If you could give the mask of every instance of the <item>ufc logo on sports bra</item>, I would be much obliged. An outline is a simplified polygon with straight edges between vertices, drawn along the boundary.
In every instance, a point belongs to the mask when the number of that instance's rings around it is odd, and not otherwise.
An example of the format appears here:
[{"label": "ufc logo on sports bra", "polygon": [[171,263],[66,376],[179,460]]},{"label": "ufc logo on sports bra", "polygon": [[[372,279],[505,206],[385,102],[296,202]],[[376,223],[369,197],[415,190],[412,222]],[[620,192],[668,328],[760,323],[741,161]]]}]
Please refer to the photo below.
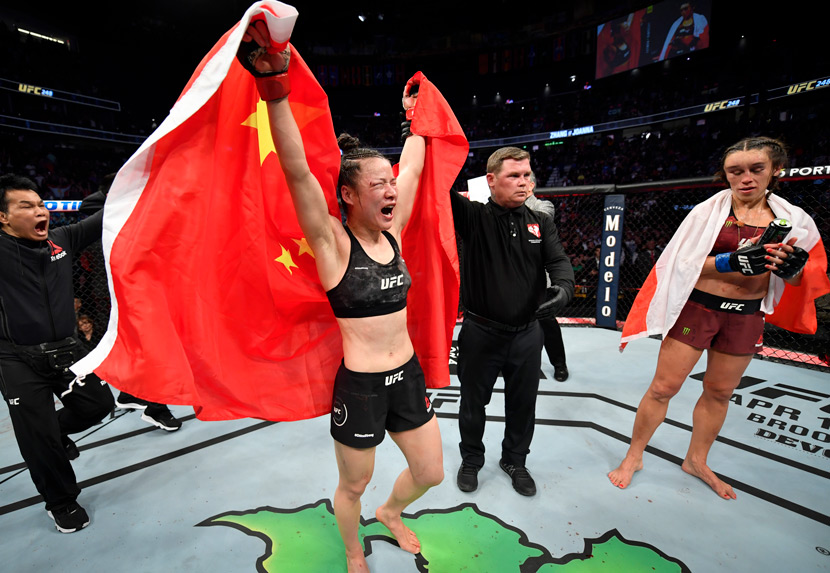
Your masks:
[{"label": "ufc logo on sports bra", "polygon": [[735,303],[721,302],[720,308],[724,310],[730,310],[739,311],[739,312],[743,309],[744,305],[743,303]]},{"label": "ufc logo on sports bra", "polygon": [[386,376],[385,381],[385,385],[388,386],[392,385],[397,382],[403,380],[403,370],[394,374]]},{"label": "ufc logo on sports bra", "polygon": [[398,286],[403,286],[403,273],[395,277],[383,278],[381,281],[381,290],[384,290]]}]

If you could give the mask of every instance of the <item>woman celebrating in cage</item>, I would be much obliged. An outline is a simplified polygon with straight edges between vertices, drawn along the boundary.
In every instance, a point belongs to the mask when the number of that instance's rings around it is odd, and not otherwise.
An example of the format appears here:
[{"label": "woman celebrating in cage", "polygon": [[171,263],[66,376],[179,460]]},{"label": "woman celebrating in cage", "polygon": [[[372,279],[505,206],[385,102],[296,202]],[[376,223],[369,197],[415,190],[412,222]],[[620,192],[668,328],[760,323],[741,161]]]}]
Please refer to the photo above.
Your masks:
[{"label": "woman celebrating in cage", "polygon": [[[442,445],[437,419],[426,394],[425,378],[407,330],[407,293],[412,280],[400,252],[402,231],[411,215],[425,156],[425,138],[410,134],[404,123],[406,139],[396,178],[389,160],[374,150],[359,147],[356,140],[342,134],[338,142],[343,150],[338,187],[346,212],[346,224],[330,214],[321,185],[310,171],[300,132],[287,99],[289,51],[278,53],[265,52],[271,44],[267,26],[260,20],[249,25],[240,50],[240,62],[255,76],[261,98],[267,102],[271,133],[301,227],[313,251],[320,281],[327,294],[342,334],[344,357],[335,379],[331,425],[340,480],[334,496],[334,514],[345,546],[348,572],[368,571],[359,534],[362,495],[373,474],[376,449],[387,431],[404,454],[408,465],[398,477],[386,502],[377,509],[376,518],[391,530],[401,548],[415,554],[421,550],[417,536],[402,522],[402,510],[443,479]],[[416,104],[416,86],[408,83],[402,100],[406,111]]]},{"label": "woman celebrating in cage", "polygon": [[[702,393],[694,409],[692,437],[681,469],[705,482],[724,500],[737,497],[732,487],[716,475],[707,465],[708,453],[725,420],[728,404],[755,352],[761,347],[765,320],[790,330],[816,332],[814,299],[829,291],[826,255],[814,221],[804,211],[772,193],[782,168],[788,163],[784,144],[771,138],[755,137],[739,141],[724,152],[717,178],[730,186],[694,208],[681,224],[640,291],[623,330],[621,348],[632,339],[655,334],[663,335],[655,375],[637,410],[630,447],[621,464],[607,475],[613,485],[626,488],[635,472],[643,468],[643,453],[652,435],[665,418],[668,406],[706,349],[707,361]],[[779,227],[793,227],[786,238],[766,239],[765,230],[775,219]]]}]

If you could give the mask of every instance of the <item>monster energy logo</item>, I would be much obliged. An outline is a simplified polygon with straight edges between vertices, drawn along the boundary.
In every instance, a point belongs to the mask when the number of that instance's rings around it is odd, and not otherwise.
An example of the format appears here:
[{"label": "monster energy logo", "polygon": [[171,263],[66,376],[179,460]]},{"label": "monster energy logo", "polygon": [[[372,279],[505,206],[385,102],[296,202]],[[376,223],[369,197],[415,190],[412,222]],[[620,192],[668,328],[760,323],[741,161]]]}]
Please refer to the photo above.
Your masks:
[{"label": "monster energy logo", "polygon": [[728,228],[729,227],[731,226],[733,222],[731,220],[727,220],[724,226]]},{"label": "monster energy logo", "polygon": [[688,327],[684,327],[683,330],[683,335],[688,335],[690,332],[690,328]]}]

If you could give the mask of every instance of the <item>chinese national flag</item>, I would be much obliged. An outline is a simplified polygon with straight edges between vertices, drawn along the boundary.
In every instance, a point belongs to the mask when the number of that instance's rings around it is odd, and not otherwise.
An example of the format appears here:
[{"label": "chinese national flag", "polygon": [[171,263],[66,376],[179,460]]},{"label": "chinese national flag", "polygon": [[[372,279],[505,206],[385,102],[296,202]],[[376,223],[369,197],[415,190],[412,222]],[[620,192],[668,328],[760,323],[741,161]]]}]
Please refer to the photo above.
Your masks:
[{"label": "chinese national flag", "polygon": [[429,387],[443,387],[450,383],[448,363],[453,331],[458,313],[459,287],[459,272],[457,248],[450,203],[450,190],[468,155],[469,146],[461,128],[450,107],[436,87],[420,71],[411,78],[420,84],[410,131],[426,138],[426,154],[418,192],[412,214],[402,234],[402,251],[412,278],[412,286],[409,292],[407,321],[410,334]]},{"label": "chinese national flag", "polygon": [[[240,23],[223,36],[199,66],[166,120],[119,171],[106,202],[103,239],[113,307],[108,330],[99,347],[72,368],[78,375],[91,370],[119,389],[155,402],[193,405],[200,420],[252,417],[273,420],[298,420],[330,412],[333,380],[343,352],[337,324],[318,279],[314,257],[302,235],[271,138],[265,104],[259,100],[253,79],[234,58],[249,19],[268,10],[277,16],[288,7],[276,2],[259,2],[249,9]],[[322,185],[332,215],[340,217],[335,195],[340,159],[326,96],[297,52],[292,48],[290,105],[299,126],[311,169]]]}]

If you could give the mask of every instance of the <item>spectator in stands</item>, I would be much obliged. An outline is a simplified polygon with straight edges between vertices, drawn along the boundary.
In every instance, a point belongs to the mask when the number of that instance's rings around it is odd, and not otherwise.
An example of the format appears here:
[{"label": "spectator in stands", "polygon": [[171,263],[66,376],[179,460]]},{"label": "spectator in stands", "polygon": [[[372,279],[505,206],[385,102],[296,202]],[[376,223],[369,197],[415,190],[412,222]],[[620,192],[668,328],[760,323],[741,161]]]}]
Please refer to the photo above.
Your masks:
[{"label": "spectator in stands", "polygon": [[638,284],[642,284],[660,256],[661,250],[658,250],[656,241],[652,236],[646,239],[644,247],[638,250],[636,258],[633,263],[635,268],[635,274],[634,278]]},{"label": "spectator in stands", "polygon": [[[687,216],[660,257],[654,281],[637,296],[623,331],[623,343],[643,335],[663,334],[655,375],[637,410],[630,447],[621,464],[607,475],[613,485],[626,488],[635,472],[643,468],[643,452],[652,435],[665,418],[669,401],[679,390],[706,349],[707,361],[702,393],[694,409],[691,441],[681,469],[702,480],[724,499],[735,499],[734,489],[707,466],[708,453],[723,424],[732,394],[762,341],[765,312],[770,314],[783,297],[788,297],[788,305],[780,305],[774,314],[777,326],[792,326],[816,297],[830,290],[825,264],[805,266],[810,255],[801,245],[812,248],[820,238],[814,222],[806,212],[772,193],[788,156],[782,143],[771,138],[755,137],[741,140],[725,150],[718,175],[731,186],[696,206]],[[766,227],[778,216],[792,222],[791,238],[758,244]]]},{"label": "spectator in stands", "polygon": [[585,275],[590,286],[595,286],[598,284],[600,267],[601,263],[600,259],[601,247],[599,246],[594,247],[592,256],[588,257],[585,266]]},{"label": "spectator in stands", "polygon": [[87,354],[89,352],[95,348],[102,337],[96,330],[92,318],[86,315],[79,315],[77,323],[78,337]]},{"label": "spectator in stands", "polygon": [[[71,533],[86,527],[90,521],[88,514],[76,501],[80,491],[70,461],[79,455],[78,449],[68,435],[83,431],[98,423],[113,409],[112,392],[93,374],[81,381],[67,369],[83,355],[81,345],[75,336],[76,323],[73,305],[72,255],[101,237],[102,214],[94,215],[76,224],[53,230],[49,228],[50,215],[32,180],[14,175],[5,175],[0,178],[0,288],[0,389],[7,404],[20,451],[36,487],[44,499],[47,511],[61,533]],[[60,396],[64,408],[55,411],[54,396]]]}]

